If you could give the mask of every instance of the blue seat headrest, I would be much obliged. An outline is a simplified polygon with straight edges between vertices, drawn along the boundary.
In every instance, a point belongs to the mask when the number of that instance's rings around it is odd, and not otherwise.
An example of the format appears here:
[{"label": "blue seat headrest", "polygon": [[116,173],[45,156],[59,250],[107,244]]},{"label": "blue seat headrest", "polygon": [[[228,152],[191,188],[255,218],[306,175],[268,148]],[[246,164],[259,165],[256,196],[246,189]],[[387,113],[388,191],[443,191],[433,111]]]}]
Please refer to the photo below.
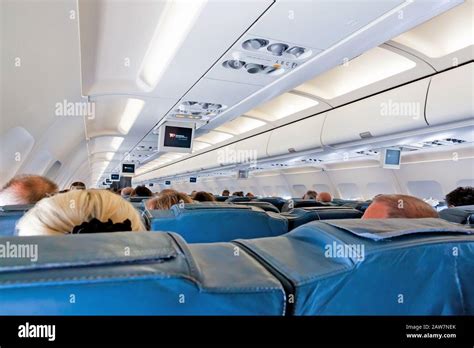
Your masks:
[{"label": "blue seat headrest", "polygon": [[223,203],[214,203],[204,202],[199,204],[185,204],[172,206],[170,210],[159,210],[145,211],[148,217],[153,231],[170,231],[178,233],[189,243],[223,242],[230,241],[237,238],[256,238],[281,235],[288,231],[288,223],[285,218],[270,212],[266,212],[262,209],[254,206]]},{"label": "blue seat headrest", "polygon": [[474,205],[468,205],[466,206],[462,206],[447,208],[440,211],[439,214],[440,218],[452,222],[462,224],[467,224],[471,225],[474,224],[474,220],[473,216],[474,212]]}]

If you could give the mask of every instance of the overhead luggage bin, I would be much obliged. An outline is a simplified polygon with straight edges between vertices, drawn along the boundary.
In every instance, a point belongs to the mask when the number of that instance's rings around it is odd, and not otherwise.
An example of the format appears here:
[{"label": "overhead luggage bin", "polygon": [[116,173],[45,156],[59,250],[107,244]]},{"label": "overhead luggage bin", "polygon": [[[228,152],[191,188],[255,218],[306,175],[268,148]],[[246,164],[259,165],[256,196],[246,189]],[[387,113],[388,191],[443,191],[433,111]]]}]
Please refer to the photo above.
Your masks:
[{"label": "overhead luggage bin", "polygon": [[360,141],[364,141],[379,137],[427,127],[424,116],[424,108],[426,96],[430,79],[428,78],[404,86],[393,89],[333,110],[327,113],[321,136],[322,145],[335,146]]},{"label": "overhead luggage bin", "polygon": [[281,235],[288,231],[288,224],[286,219],[276,214],[266,212],[260,208],[252,206],[236,205],[232,205],[225,203],[203,203],[199,204],[184,204],[183,206],[175,205],[169,210],[146,210],[145,214],[150,221],[151,231],[171,231],[179,234],[189,243],[204,243],[227,242],[239,238],[256,238],[269,237]]},{"label": "overhead luggage bin", "polygon": [[[197,246],[191,252],[179,235],[164,233],[134,232],[120,232],[59,237],[10,237],[1,241],[13,244],[37,245],[37,261],[23,258],[6,258],[0,267],[0,315],[282,315],[284,311],[284,293],[279,282],[253,258],[243,252],[235,257],[233,244],[220,244]],[[239,272],[228,272],[234,268]]]},{"label": "overhead luggage bin", "polygon": [[312,222],[300,227],[281,237],[236,241],[240,246],[282,275],[290,285],[286,290],[292,292],[295,301],[288,310],[295,315],[474,315],[474,283],[471,278],[474,271],[474,229],[433,218],[425,219],[333,220]]},{"label": "overhead luggage bin", "polygon": [[320,114],[277,128],[272,131],[269,139],[267,152],[269,156],[274,156],[313,149],[317,149],[322,147],[321,138],[321,132],[323,128],[326,113]]},{"label": "overhead luggage bin", "polygon": [[474,125],[474,103],[473,99],[474,75],[474,63],[470,63],[447,71],[434,76],[432,78],[428,93],[426,109],[426,119],[430,126],[438,125],[458,121],[471,121]]}]

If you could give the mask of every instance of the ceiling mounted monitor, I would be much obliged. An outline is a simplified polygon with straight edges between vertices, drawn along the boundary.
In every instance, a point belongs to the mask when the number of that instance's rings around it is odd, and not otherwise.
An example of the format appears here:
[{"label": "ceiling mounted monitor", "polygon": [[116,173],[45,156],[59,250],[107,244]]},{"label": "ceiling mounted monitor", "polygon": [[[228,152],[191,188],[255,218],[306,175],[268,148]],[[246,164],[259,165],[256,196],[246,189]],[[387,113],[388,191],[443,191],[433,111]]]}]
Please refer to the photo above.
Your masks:
[{"label": "ceiling mounted monitor", "polygon": [[122,166],[122,176],[133,176],[133,175],[135,172],[135,164],[131,163],[123,163]]},{"label": "ceiling mounted monitor", "polygon": [[110,180],[114,182],[115,181],[120,181],[120,175],[118,174],[111,174],[110,179]]},{"label": "ceiling mounted monitor", "polygon": [[161,126],[159,130],[158,151],[161,152],[171,152],[192,153],[192,145],[194,133],[194,124],[184,123],[175,123],[167,122]]},{"label": "ceiling mounted monitor", "polygon": [[238,179],[248,179],[249,175],[249,171],[246,169],[244,170],[238,170],[237,180]]},{"label": "ceiling mounted monitor", "polygon": [[189,182],[192,183],[196,183],[197,182],[197,178],[195,177],[190,177],[190,178]]},{"label": "ceiling mounted monitor", "polygon": [[383,168],[390,169],[398,169],[400,168],[401,156],[401,149],[399,148],[387,148],[383,150],[381,157],[381,164]]}]

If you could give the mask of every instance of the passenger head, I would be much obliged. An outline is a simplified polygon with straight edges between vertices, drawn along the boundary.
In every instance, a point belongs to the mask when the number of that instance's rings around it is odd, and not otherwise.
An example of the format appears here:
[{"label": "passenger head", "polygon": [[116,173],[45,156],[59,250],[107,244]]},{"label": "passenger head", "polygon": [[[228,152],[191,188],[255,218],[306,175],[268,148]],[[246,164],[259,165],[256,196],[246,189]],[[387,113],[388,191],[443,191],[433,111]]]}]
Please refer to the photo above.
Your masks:
[{"label": "passenger head", "polygon": [[243,197],[244,195],[243,191],[237,191],[233,193],[232,192],[232,196],[234,196]]},{"label": "passenger head", "polygon": [[448,206],[451,207],[461,206],[468,205],[474,205],[474,187],[468,186],[464,187],[459,187],[447,194],[445,198]]},{"label": "passenger head", "polygon": [[86,228],[87,223],[109,223],[109,226],[104,227],[104,232],[111,230],[116,227],[122,227],[122,223],[130,228],[123,228],[119,230],[145,231],[145,228],[138,212],[131,204],[119,196],[107,190],[72,190],[66,193],[59,194],[44,199],[39,202],[21,218],[17,225],[18,234],[23,236],[28,235],[61,235],[71,233],[80,226]]},{"label": "passenger head", "polygon": [[22,175],[12,178],[0,191],[0,206],[22,204],[34,204],[43,198],[49,196],[58,192],[58,188],[55,183],[44,177],[36,175]]},{"label": "passenger head", "polygon": [[321,192],[317,194],[317,201],[318,201],[322,202],[327,203],[332,201],[332,197],[330,193],[326,192]]},{"label": "passenger head", "polygon": [[215,197],[211,194],[207,192],[203,191],[198,191],[200,192],[196,192],[193,197],[194,200],[200,202],[213,202],[215,201]]},{"label": "passenger head", "polygon": [[230,195],[230,191],[226,189],[224,190],[223,190],[221,195],[224,196],[228,197]]},{"label": "passenger head", "polygon": [[169,210],[172,206],[181,202],[184,203],[193,203],[193,201],[190,197],[183,193],[170,189],[166,189],[161,191],[159,195],[156,197],[147,201],[146,204],[147,208],[153,210],[155,209],[160,210]]},{"label": "passenger head", "polygon": [[132,191],[131,196],[146,197],[152,197],[153,195],[152,191],[147,188],[148,187],[142,186],[138,186]]},{"label": "passenger head", "polygon": [[254,193],[249,192],[244,196],[247,197],[251,197],[249,198],[256,197],[252,194]]},{"label": "passenger head", "polygon": [[303,195],[302,199],[307,200],[316,200],[317,198],[317,192],[313,190],[309,190]]},{"label": "passenger head", "polygon": [[379,195],[374,198],[362,217],[364,219],[403,218],[437,218],[438,214],[431,206],[422,200],[413,196],[393,194],[394,195]]},{"label": "passenger head", "polygon": [[123,197],[127,197],[131,195],[133,191],[133,188],[131,187],[126,187],[122,188],[121,192],[121,196]]},{"label": "passenger head", "polygon": [[82,182],[80,182],[76,181],[78,182],[73,182],[70,186],[70,190],[74,190],[75,189],[80,190],[84,190],[86,189],[86,185]]}]

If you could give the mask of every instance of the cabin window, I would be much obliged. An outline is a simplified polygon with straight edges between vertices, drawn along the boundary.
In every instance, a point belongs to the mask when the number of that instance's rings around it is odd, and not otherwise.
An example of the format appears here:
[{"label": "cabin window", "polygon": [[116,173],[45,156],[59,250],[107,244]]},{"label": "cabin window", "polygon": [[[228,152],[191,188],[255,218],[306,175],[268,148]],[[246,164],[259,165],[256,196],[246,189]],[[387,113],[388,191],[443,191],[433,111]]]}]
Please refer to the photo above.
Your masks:
[{"label": "cabin window", "polygon": [[459,180],[456,184],[457,187],[462,187],[469,186],[474,187],[474,179],[462,179],[464,180]]},{"label": "cabin window", "polygon": [[337,186],[340,193],[340,197],[344,199],[355,200],[363,199],[359,188],[356,184],[352,183],[342,183]]},{"label": "cabin window", "polygon": [[305,194],[307,190],[305,185],[304,185],[298,184],[300,185],[294,185],[292,186],[293,192],[295,197],[301,197]]},{"label": "cabin window", "polygon": [[426,180],[426,181],[420,180],[422,181],[410,181],[407,183],[407,187],[410,194],[420,198],[428,199],[431,198],[441,200],[445,199],[441,185],[438,182]]},{"label": "cabin window", "polygon": [[395,191],[393,187],[390,183],[386,182],[371,182],[373,183],[368,183],[366,187],[367,193],[367,197],[371,198],[379,194],[391,194],[395,193]]},{"label": "cabin window", "polygon": [[319,193],[322,192],[331,192],[331,191],[328,185],[324,184],[314,184],[312,187],[315,191]]}]

